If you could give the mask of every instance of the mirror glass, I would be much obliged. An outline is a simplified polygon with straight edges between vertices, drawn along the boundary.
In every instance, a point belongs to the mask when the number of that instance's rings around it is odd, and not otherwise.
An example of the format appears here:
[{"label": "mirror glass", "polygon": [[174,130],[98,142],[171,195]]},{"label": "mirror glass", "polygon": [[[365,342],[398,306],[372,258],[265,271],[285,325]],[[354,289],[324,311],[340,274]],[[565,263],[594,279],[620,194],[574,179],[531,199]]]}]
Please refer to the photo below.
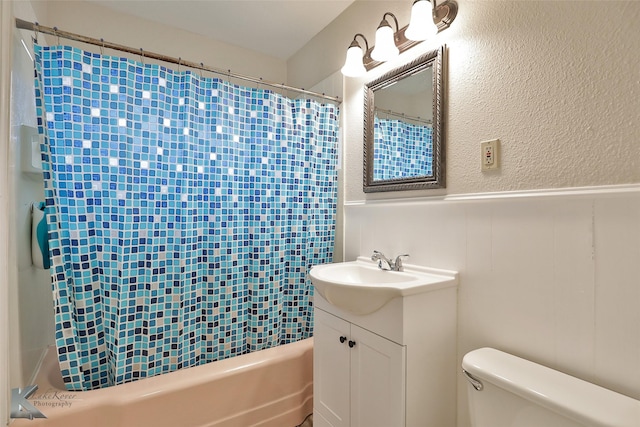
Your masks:
[{"label": "mirror glass", "polygon": [[444,100],[443,65],[445,46],[425,54],[410,63],[396,69],[365,85],[364,154],[364,192],[372,192],[408,190],[444,187],[444,146],[442,114]]}]

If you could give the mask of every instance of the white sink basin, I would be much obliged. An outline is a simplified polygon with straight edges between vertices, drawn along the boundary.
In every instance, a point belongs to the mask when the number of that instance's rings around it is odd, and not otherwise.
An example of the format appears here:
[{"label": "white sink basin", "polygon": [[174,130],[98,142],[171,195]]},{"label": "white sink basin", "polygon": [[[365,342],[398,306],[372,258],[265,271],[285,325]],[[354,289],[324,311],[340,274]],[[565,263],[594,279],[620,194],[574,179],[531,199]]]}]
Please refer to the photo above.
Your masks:
[{"label": "white sink basin", "polygon": [[316,291],[331,304],[354,314],[363,315],[375,312],[393,298],[417,294],[455,285],[457,284],[457,272],[433,269],[405,264],[403,272],[385,271],[378,268],[376,264],[363,257],[359,257],[357,261],[319,265],[312,268],[309,274]]}]

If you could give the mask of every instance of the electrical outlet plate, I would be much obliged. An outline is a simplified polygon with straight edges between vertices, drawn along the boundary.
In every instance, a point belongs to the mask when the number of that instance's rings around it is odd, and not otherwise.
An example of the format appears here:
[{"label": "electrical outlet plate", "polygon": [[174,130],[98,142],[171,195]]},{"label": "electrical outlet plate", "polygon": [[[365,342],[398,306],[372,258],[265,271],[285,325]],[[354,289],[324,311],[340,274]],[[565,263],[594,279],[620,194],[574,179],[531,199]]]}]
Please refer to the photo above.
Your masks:
[{"label": "electrical outlet plate", "polygon": [[499,166],[499,139],[481,142],[481,169],[484,171],[497,169]]}]

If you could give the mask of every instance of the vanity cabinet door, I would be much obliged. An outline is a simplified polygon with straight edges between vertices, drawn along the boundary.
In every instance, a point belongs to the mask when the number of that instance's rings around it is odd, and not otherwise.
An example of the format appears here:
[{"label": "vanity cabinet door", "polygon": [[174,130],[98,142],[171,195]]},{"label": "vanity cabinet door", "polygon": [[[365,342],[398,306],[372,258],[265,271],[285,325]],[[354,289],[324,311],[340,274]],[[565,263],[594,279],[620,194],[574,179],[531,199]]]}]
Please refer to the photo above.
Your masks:
[{"label": "vanity cabinet door", "polygon": [[316,308],[314,330],[314,414],[320,414],[314,421],[315,427],[400,427],[405,425],[405,347],[391,341],[328,313]]},{"label": "vanity cabinet door", "polygon": [[350,323],[316,308],[314,314],[314,414],[318,413],[322,417],[314,418],[314,426],[319,427],[350,427],[350,364],[351,350],[348,345],[350,334]]},{"label": "vanity cabinet door", "polygon": [[354,343],[351,354],[351,427],[378,427],[405,426],[405,374],[406,368],[405,347],[384,338],[369,331],[352,324],[351,329],[351,339]]}]

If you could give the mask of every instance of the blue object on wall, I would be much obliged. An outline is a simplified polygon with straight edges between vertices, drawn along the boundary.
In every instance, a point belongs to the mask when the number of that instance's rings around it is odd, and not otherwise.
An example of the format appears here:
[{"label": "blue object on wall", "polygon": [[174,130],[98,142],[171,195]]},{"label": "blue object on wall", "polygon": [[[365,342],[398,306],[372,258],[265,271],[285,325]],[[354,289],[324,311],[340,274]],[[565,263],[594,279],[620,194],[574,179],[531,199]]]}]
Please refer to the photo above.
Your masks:
[{"label": "blue object on wall", "polygon": [[[37,243],[38,257],[37,262],[33,261],[37,266],[45,269],[49,269],[51,264],[50,259],[49,244],[47,220],[45,206],[45,202],[39,202],[32,207],[43,213],[35,225],[35,239]],[[39,215],[34,215],[34,220],[39,217]]]},{"label": "blue object on wall", "polygon": [[85,390],[126,382],[306,338],[312,334],[312,286],[306,276],[311,265],[332,261],[337,193],[337,165],[338,108],[308,100],[292,100],[267,90],[243,87],[218,79],[64,47],[36,47],[36,93],[40,132],[45,136],[42,150],[51,252],[58,355],[64,380],[69,390]]}]

